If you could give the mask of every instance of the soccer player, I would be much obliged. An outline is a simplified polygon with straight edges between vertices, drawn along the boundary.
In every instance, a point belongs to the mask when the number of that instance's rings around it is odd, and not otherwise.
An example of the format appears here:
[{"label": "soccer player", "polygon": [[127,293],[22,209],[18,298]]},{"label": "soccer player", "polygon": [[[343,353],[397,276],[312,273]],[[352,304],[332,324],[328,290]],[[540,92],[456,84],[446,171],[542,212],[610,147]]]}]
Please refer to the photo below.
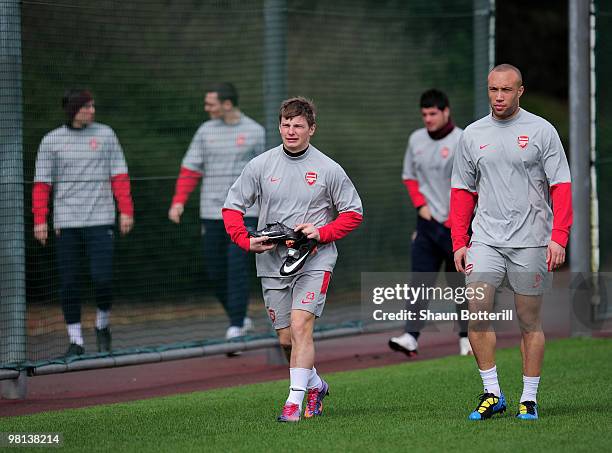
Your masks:
[{"label": "soccer player", "polygon": [[66,124],[46,134],[40,144],[36,162],[32,200],[35,238],[44,246],[48,239],[47,215],[50,195],[53,191],[53,226],[56,236],[55,247],[60,283],[60,292],[62,307],[70,342],[66,357],[84,354],[84,343],[81,325],[81,302],[78,289],[78,278],[80,274],[79,259],[83,243],[87,252],[97,307],[95,326],[98,352],[109,352],[112,346],[109,322],[112,299],[112,272],[115,213],[114,194],[119,212],[119,227],[121,234],[128,234],[133,226],[133,204],[127,167],[121,146],[113,130],[108,126],[95,122],[95,109],[93,95],[88,90],[74,89],[66,92],[62,100],[62,105],[67,119]]},{"label": "soccer player", "polygon": [[[492,69],[488,77],[488,94],[492,113],[470,125],[464,131],[454,163],[451,198],[451,222],[456,268],[465,273],[467,285],[481,291],[484,297],[474,297],[469,302],[470,312],[489,312],[493,307],[494,292],[505,278],[514,294],[515,305],[521,331],[521,347],[523,370],[523,389],[517,415],[518,419],[533,420],[538,418],[537,395],[544,352],[545,339],[540,318],[542,295],[552,284],[552,271],[563,264],[572,220],[571,187],[569,167],[558,133],[549,122],[520,108],[519,101],[524,91],[521,72],[511,64],[501,64]],[[498,380],[495,359],[496,336],[488,321],[469,321],[469,337],[484,386],[484,392],[477,407],[468,417],[473,420],[483,420],[506,410],[506,401]],[[473,235],[469,241],[468,228],[475,205],[476,214],[472,224]]]},{"label": "soccer player", "polygon": [[[405,154],[402,178],[412,202],[418,213],[416,231],[412,244],[412,258],[413,286],[424,284],[428,288],[435,284],[436,275],[443,263],[447,278],[447,284],[457,288],[461,285],[462,275],[455,270],[449,222],[450,187],[453,159],[462,130],[454,125],[451,116],[450,104],[446,94],[436,89],[423,92],[420,101],[421,116],[425,127],[414,131],[410,136]],[[407,320],[402,336],[391,338],[388,343],[391,349],[413,356],[418,352],[418,338],[425,323],[417,316],[415,320]],[[461,355],[469,355],[471,349],[467,335],[467,321],[459,321],[459,350]],[[407,303],[407,309],[417,314],[428,307],[428,300],[421,299],[415,303]],[[456,304],[457,313],[461,311],[463,304]]]},{"label": "soccer player", "polygon": [[[337,252],[335,242],[357,227],[362,220],[362,204],[355,187],[342,168],[309,142],[316,130],[315,107],[311,101],[298,97],[283,101],[279,114],[279,129],[283,144],[270,150],[249,162],[230,190],[223,211],[226,229],[232,240],[244,250],[256,253],[257,272],[261,280],[265,305],[280,342],[290,361],[290,392],[278,421],[295,422],[300,420],[304,394],[308,393],[304,416],[308,418],[322,414],[322,402],[328,391],[328,384],[320,378],[314,366],[315,356],[313,333],[315,319],[321,316],[332,271],[336,262]],[[267,236],[249,238],[243,219],[246,212],[258,200],[261,204],[259,228],[275,221],[294,227],[309,238],[319,241],[318,252],[307,259],[302,269],[292,276],[282,278],[279,271],[287,253],[285,245],[275,246],[266,242]]]},{"label": "soccer player", "polygon": [[[263,127],[239,110],[239,95],[232,83],[219,83],[210,87],[206,93],[204,107],[211,119],[202,124],[196,133],[183,160],[168,216],[170,220],[178,224],[183,213],[185,204],[201,178],[200,213],[202,227],[204,262],[208,279],[213,285],[216,296],[223,306],[229,319],[229,326],[226,332],[226,339],[242,336],[253,327],[252,322],[247,316],[249,296],[249,262],[247,254],[231,242],[225,232],[221,211],[229,189],[249,161],[264,151],[265,141],[265,132]],[[258,210],[255,205],[246,212],[245,223],[251,229],[256,229]]]}]

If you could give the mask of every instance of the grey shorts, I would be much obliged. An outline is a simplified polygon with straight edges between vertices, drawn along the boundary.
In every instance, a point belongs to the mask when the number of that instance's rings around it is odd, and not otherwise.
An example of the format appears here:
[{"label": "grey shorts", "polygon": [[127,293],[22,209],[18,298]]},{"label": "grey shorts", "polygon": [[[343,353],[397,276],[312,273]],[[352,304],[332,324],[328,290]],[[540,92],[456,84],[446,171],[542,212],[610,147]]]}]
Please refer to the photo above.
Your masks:
[{"label": "grey shorts", "polygon": [[474,242],[468,247],[465,266],[466,284],[478,282],[488,283],[498,288],[505,283],[514,293],[522,295],[542,295],[552,287],[553,274],[548,271],[546,260],[547,247],[510,248],[490,246],[479,242]]},{"label": "grey shorts", "polygon": [[321,316],[325,303],[331,272],[327,271],[309,271],[285,278],[265,277],[261,278],[262,289],[265,306],[274,328],[278,330],[291,326],[291,310],[303,310],[312,313],[317,317]]}]

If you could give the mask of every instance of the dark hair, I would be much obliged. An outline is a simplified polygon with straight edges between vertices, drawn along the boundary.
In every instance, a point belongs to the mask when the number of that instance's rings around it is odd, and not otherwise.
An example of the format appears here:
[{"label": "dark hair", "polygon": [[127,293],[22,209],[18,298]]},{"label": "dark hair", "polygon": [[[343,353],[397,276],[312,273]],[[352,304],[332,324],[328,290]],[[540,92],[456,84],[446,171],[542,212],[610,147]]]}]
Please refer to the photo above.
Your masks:
[{"label": "dark hair", "polygon": [[220,102],[227,100],[231,101],[234,107],[238,107],[239,103],[239,98],[238,91],[232,83],[228,82],[222,82],[220,83],[216,83],[209,87],[210,88],[206,91],[210,93],[212,92],[217,93]]},{"label": "dark hair", "polygon": [[289,119],[301,116],[305,117],[309,126],[312,127],[316,122],[316,107],[312,101],[303,97],[293,97],[282,102],[279,112],[279,123],[285,118]]},{"label": "dark hair", "polygon": [[435,89],[431,89],[426,91],[421,95],[420,102],[420,108],[429,108],[436,107],[440,110],[444,110],[445,108],[450,107],[450,104],[447,95],[443,92],[439,90]]},{"label": "dark hair", "polygon": [[93,100],[93,96],[90,91],[83,89],[69,89],[64,92],[62,99],[62,107],[69,121],[72,121],[77,112],[81,109],[84,105]]}]

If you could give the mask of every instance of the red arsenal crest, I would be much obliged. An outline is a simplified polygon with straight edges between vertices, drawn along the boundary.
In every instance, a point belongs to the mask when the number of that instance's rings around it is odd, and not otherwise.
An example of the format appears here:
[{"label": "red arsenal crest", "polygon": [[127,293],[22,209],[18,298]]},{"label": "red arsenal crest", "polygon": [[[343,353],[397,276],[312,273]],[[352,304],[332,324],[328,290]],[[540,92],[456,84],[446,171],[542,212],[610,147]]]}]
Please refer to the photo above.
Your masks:
[{"label": "red arsenal crest", "polygon": [[246,138],[244,134],[239,134],[236,139],[236,146],[243,146],[246,142]]},{"label": "red arsenal crest", "polygon": [[317,178],[317,173],[310,171],[305,174],[305,178],[306,182],[310,185],[312,185],[316,182]]},{"label": "red arsenal crest", "polygon": [[440,152],[441,156],[445,159],[449,156],[450,152],[448,147],[443,147]]},{"label": "red arsenal crest", "polygon": [[522,148],[524,149],[528,144],[529,142],[529,137],[525,135],[520,135],[522,136],[518,136],[517,141],[518,145]]},{"label": "red arsenal crest", "polygon": [[89,143],[90,148],[95,151],[98,147],[98,143],[96,139],[92,137]]}]

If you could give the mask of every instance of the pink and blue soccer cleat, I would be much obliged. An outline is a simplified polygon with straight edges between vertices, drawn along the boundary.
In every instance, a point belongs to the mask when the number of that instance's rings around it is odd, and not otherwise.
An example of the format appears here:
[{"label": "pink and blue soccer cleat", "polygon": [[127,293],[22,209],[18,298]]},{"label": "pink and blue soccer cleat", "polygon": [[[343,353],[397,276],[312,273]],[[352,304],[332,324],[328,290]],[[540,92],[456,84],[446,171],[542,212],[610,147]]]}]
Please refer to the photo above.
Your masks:
[{"label": "pink and blue soccer cleat", "polygon": [[321,390],[314,388],[308,390],[307,401],[306,407],[304,411],[304,418],[310,418],[316,416],[322,415],[323,409],[323,400],[329,393],[329,387],[327,383],[322,379],[322,386]]},{"label": "pink and blue soccer cleat", "polygon": [[298,404],[290,403],[287,402],[284,406],[281,414],[277,419],[277,421],[282,422],[298,422],[300,419],[300,408]]}]

